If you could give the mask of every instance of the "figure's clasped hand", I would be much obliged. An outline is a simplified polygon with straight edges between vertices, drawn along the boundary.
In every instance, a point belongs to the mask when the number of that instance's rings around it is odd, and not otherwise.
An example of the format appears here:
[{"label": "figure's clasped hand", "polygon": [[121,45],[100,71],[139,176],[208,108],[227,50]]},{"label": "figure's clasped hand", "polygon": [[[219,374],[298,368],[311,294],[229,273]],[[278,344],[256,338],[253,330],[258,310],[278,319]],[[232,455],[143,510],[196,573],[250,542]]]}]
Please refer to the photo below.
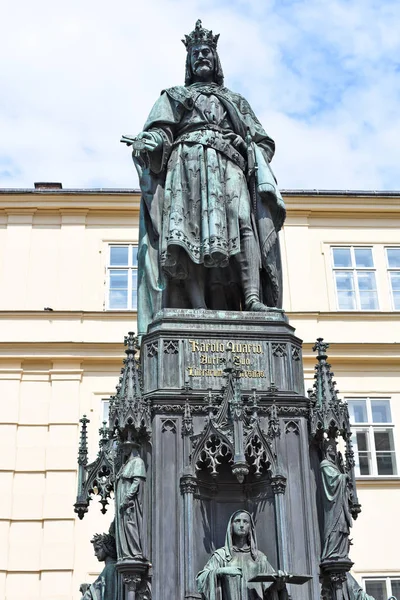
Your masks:
[{"label": "figure's clasped hand", "polygon": [[120,506],[120,512],[123,512],[134,507],[134,504],[132,500],[125,500]]},{"label": "figure's clasped hand", "polygon": [[287,572],[283,570],[278,570],[276,574],[276,586],[277,590],[282,590],[284,589],[289,577]]},{"label": "figure's clasped hand", "polygon": [[239,567],[235,567],[231,566],[233,567],[222,567],[217,569],[217,575],[237,576],[241,577],[242,575],[242,569]]}]

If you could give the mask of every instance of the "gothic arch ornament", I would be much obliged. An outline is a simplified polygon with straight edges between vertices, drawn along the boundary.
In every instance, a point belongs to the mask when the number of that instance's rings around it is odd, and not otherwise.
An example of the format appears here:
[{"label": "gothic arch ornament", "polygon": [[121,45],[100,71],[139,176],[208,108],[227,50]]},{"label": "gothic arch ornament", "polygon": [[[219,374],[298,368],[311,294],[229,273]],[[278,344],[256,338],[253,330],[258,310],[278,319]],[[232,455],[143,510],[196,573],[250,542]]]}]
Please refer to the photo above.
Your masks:
[{"label": "gothic arch ornament", "polygon": [[245,477],[250,474],[258,479],[264,474],[271,475],[277,471],[276,457],[272,445],[272,439],[280,433],[276,421],[276,408],[270,410],[269,419],[268,436],[261,427],[258,412],[258,400],[255,390],[250,398],[245,402],[240,389],[240,365],[228,361],[224,373],[227,383],[222,387],[221,394],[213,396],[210,389],[206,398],[208,413],[203,431],[199,434],[191,436],[192,446],[191,464],[195,471],[208,470],[213,477],[217,479],[221,463],[229,464],[233,474],[239,482],[243,483]]}]

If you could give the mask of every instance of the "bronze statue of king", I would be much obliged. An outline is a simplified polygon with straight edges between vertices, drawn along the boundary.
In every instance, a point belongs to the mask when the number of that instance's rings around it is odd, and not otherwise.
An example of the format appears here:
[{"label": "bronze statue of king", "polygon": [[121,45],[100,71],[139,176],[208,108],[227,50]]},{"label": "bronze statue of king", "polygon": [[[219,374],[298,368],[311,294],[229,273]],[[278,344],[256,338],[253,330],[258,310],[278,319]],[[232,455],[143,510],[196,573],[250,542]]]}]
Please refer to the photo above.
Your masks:
[{"label": "bronze statue of king", "polygon": [[225,87],[223,73],[217,50],[218,35],[202,27],[199,19],[194,29],[183,41],[187,50],[185,85],[169,88],[163,91],[153,107],[141,133],[137,136],[123,136],[121,140],[131,146],[142,192],[139,237],[138,324],[139,336],[145,333],[156,312],[162,308],[177,308],[262,311],[280,308],[282,304],[282,286],[281,263],[278,235],[285,218],[285,207],[270,166],[275,148],[274,142],[266,133],[246,100]]}]

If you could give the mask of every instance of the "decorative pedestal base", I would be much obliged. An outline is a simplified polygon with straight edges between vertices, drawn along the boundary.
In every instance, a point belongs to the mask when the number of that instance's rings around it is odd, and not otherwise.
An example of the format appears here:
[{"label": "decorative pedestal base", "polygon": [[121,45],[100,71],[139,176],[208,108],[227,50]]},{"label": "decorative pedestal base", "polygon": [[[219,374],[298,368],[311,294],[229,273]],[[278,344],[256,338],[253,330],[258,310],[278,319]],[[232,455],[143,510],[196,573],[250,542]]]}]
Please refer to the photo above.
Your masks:
[{"label": "decorative pedestal base", "polygon": [[239,362],[242,372],[241,376],[243,392],[250,391],[254,388],[258,391],[273,393],[279,391],[282,395],[304,395],[301,348],[301,342],[294,334],[294,328],[289,325],[283,311],[272,311],[268,313],[173,309],[163,309],[156,316],[142,342],[142,358],[145,394],[151,393],[152,397],[167,397],[181,392],[183,388],[190,387],[195,392],[206,393],[209,389],[219,391],[224,381],[223,372],[225,361],[230,358]]},{"label": "decorative pedestal base", "polygon": [[142,561],[128,560],[119,561],[116,566],[117,571],[122,577],[123,584],[125,589],[125,600],[150,600],[151,594],[148,578],[148,572],[150,567],[150,563]]}]

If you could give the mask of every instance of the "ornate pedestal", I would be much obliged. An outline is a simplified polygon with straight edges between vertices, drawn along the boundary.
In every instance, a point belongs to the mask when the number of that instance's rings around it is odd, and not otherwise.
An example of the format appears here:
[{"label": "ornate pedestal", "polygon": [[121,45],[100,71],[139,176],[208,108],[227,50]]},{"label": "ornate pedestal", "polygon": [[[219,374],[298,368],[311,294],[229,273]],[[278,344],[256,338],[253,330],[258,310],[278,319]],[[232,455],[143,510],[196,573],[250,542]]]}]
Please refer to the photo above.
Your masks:
[{"label": "ornate pedestal", "polygon": [[145,394],[151,394],[153,398],[166,399],[177,394],[189,386],[193,393],[205,394],[209,389],[219,391],[223,382],[223,369],[228,358],[237,359],[241,368],[242,390],[245,394],[253,389],[265,393],[279,392],[279,396],[304,398],[304,388],[301,349],[301,342],[294,334],[294,328],[289,325],[286,317],[282,311],[272,311],[268,313],[252,313],[199,310],[165,309],[158,313],[142,343],[142,359]]},{"label": "ornate pedestal", "polygon": [[223,545],[227,521],[234,511],[243,508],[255,516],[259,549],[265,553],[273,567],[293,572],[313,575],[313,580],[296,590],[296,600],[319,599],[317,532],[318,527],[308,443],[308,400],[304,395],[301,344],[283,312],[249,313],[165,309],[158,314],[142,341],[141,350],[144,396],[152,402],[152,528],[153,598],[199,598],[194,580],[214,549]]}]

